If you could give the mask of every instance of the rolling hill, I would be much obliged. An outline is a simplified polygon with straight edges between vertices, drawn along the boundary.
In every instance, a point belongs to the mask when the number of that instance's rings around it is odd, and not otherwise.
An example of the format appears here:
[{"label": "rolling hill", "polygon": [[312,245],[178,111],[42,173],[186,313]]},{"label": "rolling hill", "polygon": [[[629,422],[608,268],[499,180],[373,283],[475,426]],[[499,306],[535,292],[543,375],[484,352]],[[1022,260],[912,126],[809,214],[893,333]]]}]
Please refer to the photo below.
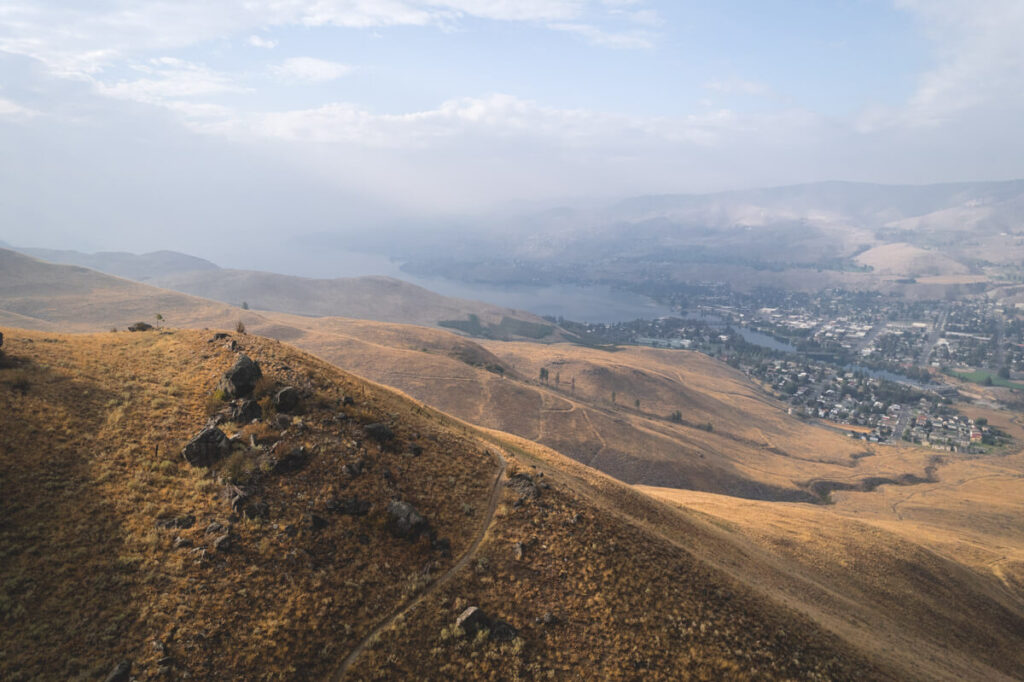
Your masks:
[{"label": "rolling hill", "polygon": [[[467,424],[270,339],[196,331],[67,335],[4,328],[0,407],[4,477],[0,611],[7,633],[0,673],[6,679],[102,677],[124,661],[135,676],[270,676],[288,679],[558,678],[586,672],[600,678],[1011,679],[1024,665],[1024,605],[1019,591],[878,527],[827,516],[827,508],[763,503],[775,514],[668,505],[530,441]],[[243,352],[259,363],[264,375],[254,390],[263,412],[257,422],[220,425],[233,440],[206,462],[183,459],[182,448],[225,404],[214,390]],[[282,386],[297,388],[298,404],[272,400]]]},{"label": "rolling hill", "polygon": [[[506,338],[560,339],[561,335],[554,325],[533,314],[475,301],[447,297],[395,278],[374,276],[327,279],[317,279],[255,271],[223,269],[208,261],[183,254],[166,251],[140,255],[119,252],[90,254],[43,249],[0,250],[0,290],[14,288],[19,278],[26,279],[21,288],[36,291],[40,269],[19,256],[25,254],[55,264],[78,266],[78,270],[64,270],[55,280],[88,287],[96,294],[105,281],[119,292],[131,291],[124,283],[116,285],[86,273],[85,269],[146,283],[155,287],[247,308],[309,316],[334,316],[432,326],[465,327],[468,323],[478,335]],[[155,312],[181,305],[182,299],[167,298],[150,302],[163,306],[142,311],[147,320]],[[136,297],[150,301],[154,292],[135,288]]]}]

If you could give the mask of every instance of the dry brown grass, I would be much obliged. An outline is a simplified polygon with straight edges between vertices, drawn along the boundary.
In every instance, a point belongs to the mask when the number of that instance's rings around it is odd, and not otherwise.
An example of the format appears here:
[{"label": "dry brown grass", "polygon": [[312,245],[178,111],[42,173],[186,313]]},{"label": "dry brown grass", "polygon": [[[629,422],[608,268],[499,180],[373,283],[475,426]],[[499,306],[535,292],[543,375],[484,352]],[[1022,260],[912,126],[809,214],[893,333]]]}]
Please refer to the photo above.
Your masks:
[{"label": "dry brown grass", "polygon": [[[345,648],[375,621],[381,603],[403,599],[408,576],[420,575],[426,563],[441,571],[449,561],[421,543],[413,547],[384,533],[383,512],[390,497],[399,496],[415,504],[458,555],[472,533],[461,506],[485,498],[492,461],[473,441],[439,426],[436,416],[394,395],[270,341],[248,337],[241,343],[271,377],[317,396],[299,427],[278,434],[283,452],[300,445],[313,454],[307,467],[295,473],[266,476],[257,498],[269,504],[270,519],[254,522],[233,513],[217,475],[230,476],[231,457],[210,473],[189,467],[179,456],[181,445],[205,423],[204,398],[235,355],[198,332],[49,336],[5,329],[5,351],[25,364],[17,371],[31,383],[26,394],[10,390],[11,370],[0,370],[0,431],[3,435],[3,514],[0,613],[6,633],[0,678],[101,678],[119,658],[132,658],[146,676],[155,673],[158,653],[151,641],[165,642],[179,669],[209,680],[229,672],[247,678],[316,676],[330,671]],[[393,422],[398,444],[420,443],[424,453],[413,458],[404,447],[380,447],[362,434],[362,423]],[[334,516],[323,509],[327,499],[354,494],[374,505],[366,517]],[[235,549],[224,554],[213,551],[212,521],[231,526]],[[186,514],[197,517],[192,529],[158,529],[156,520]],[[360,458],[366,462],[365,474],[352,478],[341,467]],[[307,518],[312,512],[329,520],[327,528],[313,532]],[[355,396],[356,406],[343,408],[349,419],[337,422],[343,395]],[[177,535],[192,541],[192,547],[173,548]]]}]

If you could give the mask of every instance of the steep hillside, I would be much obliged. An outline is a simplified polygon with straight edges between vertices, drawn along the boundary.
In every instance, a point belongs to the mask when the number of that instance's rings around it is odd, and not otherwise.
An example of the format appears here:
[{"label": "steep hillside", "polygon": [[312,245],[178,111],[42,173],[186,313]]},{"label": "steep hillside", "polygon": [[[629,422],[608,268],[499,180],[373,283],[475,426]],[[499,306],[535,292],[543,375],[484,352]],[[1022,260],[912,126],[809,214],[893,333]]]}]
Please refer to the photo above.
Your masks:
[{"label": "steep hillside", "polygon": [[[5,328],[0,385],[3,485],[1,518],[0,615],[6,632],[0,674],[5,679],[101,678],[119,665],[136,677],[246,678],[465,679],[562,677],[584,671],[602,678],[780,678],[879,679],[900,674],[886,663],[871,663],[857,648],[711,565],[700,539],[711,525],[639,498],[608,478],[589,483],[553,452],[540,457],[500,434],[479,432],[382,387],[372,385],[269,339],[183,331],[64,336]],[[263,377],[251,391],[260,406],[252,423],[233,422],[222,392],[252,387],[241,373],[220,381],[243,352],[261,365]],[[214,413],[230,442],[206,436],[206,447],[182,449]]]}]

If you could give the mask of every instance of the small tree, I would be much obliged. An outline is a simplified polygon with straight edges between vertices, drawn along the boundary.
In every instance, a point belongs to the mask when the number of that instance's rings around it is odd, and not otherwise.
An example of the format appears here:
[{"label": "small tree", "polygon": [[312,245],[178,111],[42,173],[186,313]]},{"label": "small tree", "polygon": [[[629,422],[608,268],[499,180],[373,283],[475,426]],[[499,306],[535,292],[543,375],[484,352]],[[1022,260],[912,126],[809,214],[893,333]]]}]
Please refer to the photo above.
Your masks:
[{"label": "small tree", "polygon": [[639,410],[640,408],[640,401],[638,397],[634,402],[635,409]]},{"label": "small tree", "polygon": [[612,391],[611,396],[611,401],[613,404],[616,403],[616,392],[614,391]]},{"label": "small tree", "polygon": [[159,328],[161,324],[164,320],[164,318],[161,313],[157,313],[155,314],[156,326]]},{"label": "small tree", "polygon": [[246,333],[246,329],[245,325],[243,321],[239,320],[236,325],[236,332],[240,334],[244,334]]},{"label": "small tree", "polygon": [[549,371],[545,368],[541,367],[539,374],[539,377],[541,382],[547,383],[549,376]]},{"label": "small tree", "polygon": [[249,303],[248,305],[247,301],[243,301],[241,305],[242,309],[245,310],[249,310]]}]

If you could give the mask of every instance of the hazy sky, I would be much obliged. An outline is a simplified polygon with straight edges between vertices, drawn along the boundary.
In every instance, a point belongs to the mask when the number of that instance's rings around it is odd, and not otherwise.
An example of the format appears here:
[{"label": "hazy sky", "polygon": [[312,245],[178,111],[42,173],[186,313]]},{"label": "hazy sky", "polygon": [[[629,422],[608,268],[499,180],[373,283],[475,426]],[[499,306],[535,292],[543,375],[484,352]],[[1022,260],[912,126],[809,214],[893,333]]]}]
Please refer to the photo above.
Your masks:
[{"label": "hazy sky", "polygon": [[894,0],[660,2],[641,0],[172,0],[164,2],[0,0],[0,240],[26,245],[96,249],[178,248],[206,255],[247,238],[273,242],[275,235],[360,228],[385,218],[433,216],[561,199],[603,199],[643,193],[694,192],[831,179],[916,183],[1024,177],[1024,3],[1019,0]]}]

